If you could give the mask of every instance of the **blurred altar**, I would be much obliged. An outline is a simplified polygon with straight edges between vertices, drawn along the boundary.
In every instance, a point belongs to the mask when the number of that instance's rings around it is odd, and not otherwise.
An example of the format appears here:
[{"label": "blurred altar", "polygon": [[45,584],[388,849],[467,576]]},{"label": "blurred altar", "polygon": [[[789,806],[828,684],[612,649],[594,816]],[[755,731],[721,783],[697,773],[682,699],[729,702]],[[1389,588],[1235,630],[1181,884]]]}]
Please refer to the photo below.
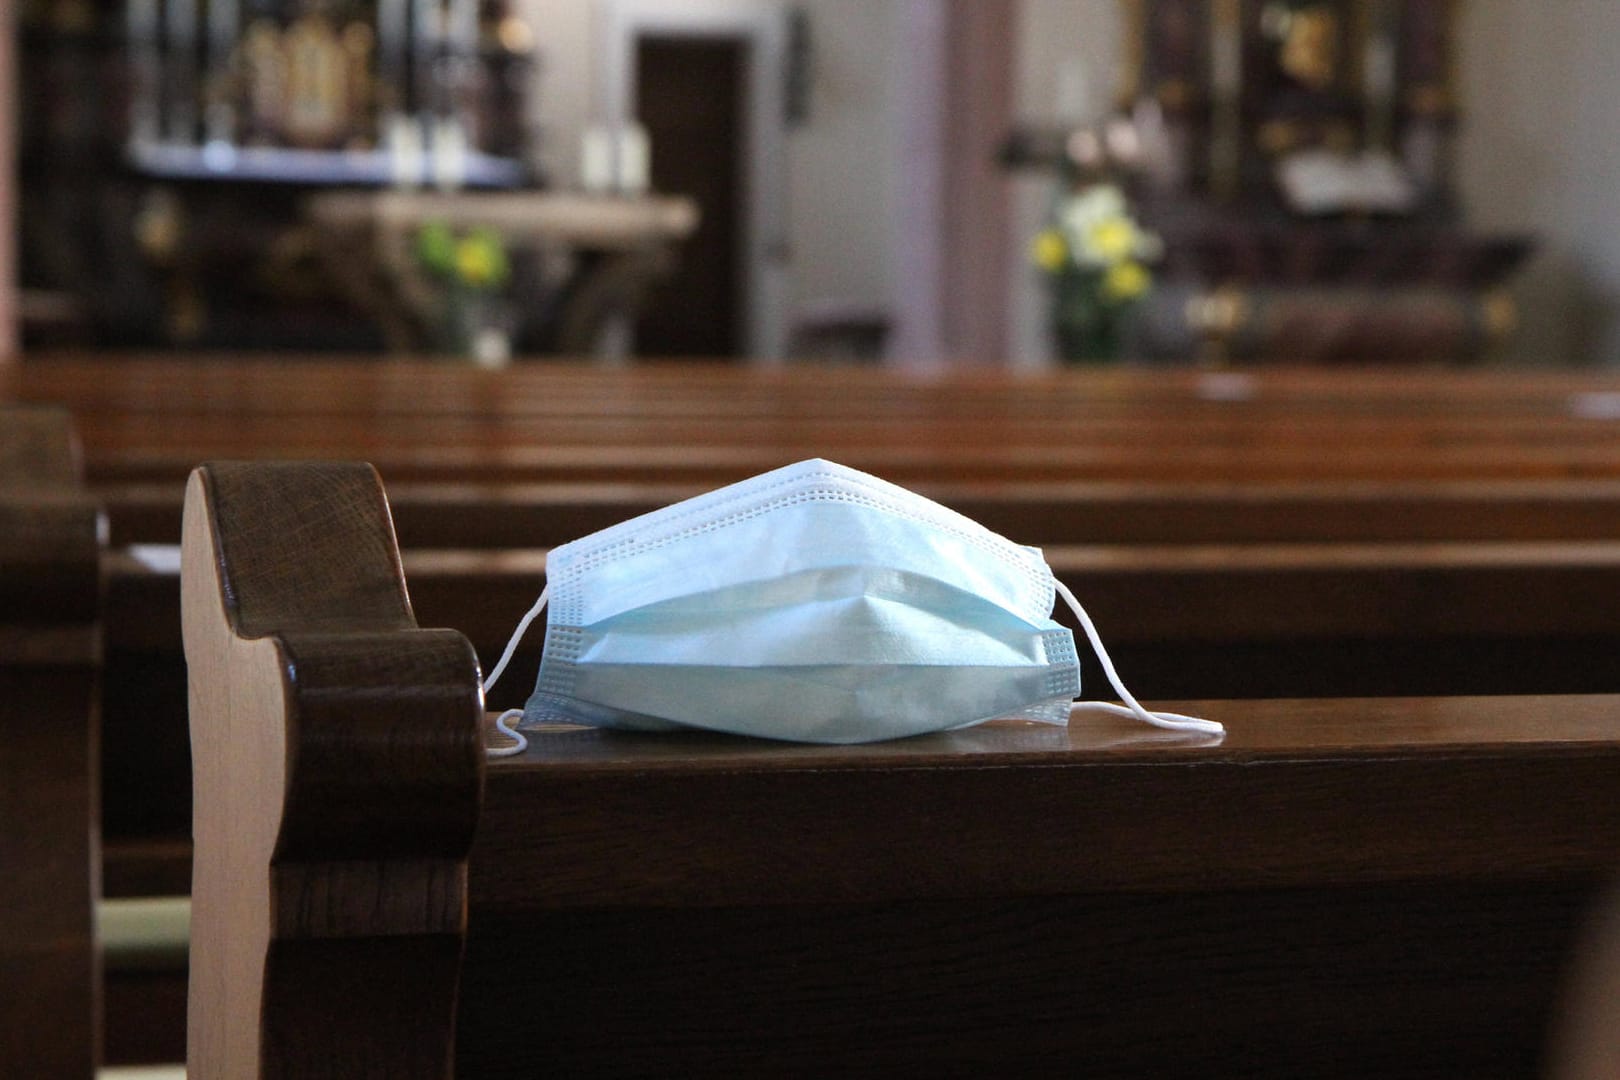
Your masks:
[{"label": "blurred altar", "polygon": [[[1605,59],[1620,10],[1441,0],[625,0],[26,0],[15,9],[17,258],[23,347],[467,356],[478,363],[563,355],[613,363],[675,355],[764,364],[792,361],[1041,368],[1071,360],[1062,313],[1108,307],[1110,345],[1089,359],[1141,363],[1592,363],[1620,358],[1620,199],[1606,182]],[[1132,233],[1110,259],[1130,258],[1103,292],[1107,261],[1084,262],[1074,196],[1109,187]]]}]

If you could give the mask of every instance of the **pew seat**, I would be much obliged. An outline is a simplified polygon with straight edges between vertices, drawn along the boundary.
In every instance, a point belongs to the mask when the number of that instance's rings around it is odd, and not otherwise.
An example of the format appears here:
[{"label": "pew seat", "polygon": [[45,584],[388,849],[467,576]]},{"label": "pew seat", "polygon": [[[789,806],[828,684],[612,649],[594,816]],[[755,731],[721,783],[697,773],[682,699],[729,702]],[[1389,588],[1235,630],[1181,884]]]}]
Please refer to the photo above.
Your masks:
[{"label": "pew seat", "polygon": [[670,1075],[989,1075],[1536,1076],[1582,915],[1620,860],[1620,697],[1603,695],[1194,701],[1172,706],[1226,723],[1223,741],[1083,717],[1064,730],[1001,721],[964,731],[863,747],[792,746],[705,735],[634,736],[559,725],[534,732],[525,754],[486,763],[490,731],[472,647],[457,631],[417,629],[380,484],[364,466],[204,466],[188,486],[182,587],[196,788],[189,1076]]}]

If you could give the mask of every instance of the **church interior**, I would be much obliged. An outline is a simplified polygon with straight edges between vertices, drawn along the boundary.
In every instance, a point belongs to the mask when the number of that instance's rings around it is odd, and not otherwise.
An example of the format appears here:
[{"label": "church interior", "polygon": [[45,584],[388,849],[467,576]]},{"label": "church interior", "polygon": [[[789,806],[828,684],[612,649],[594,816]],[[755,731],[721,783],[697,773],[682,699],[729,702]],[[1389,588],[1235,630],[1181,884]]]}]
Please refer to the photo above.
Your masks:
[{"label": "church interior", "polygon": [[177,1077],[997,1075],[1620,1078],[1620,242],[1620,4],[1594,0],[6,0],[0,28],[0,1076],[172,1080]]}]

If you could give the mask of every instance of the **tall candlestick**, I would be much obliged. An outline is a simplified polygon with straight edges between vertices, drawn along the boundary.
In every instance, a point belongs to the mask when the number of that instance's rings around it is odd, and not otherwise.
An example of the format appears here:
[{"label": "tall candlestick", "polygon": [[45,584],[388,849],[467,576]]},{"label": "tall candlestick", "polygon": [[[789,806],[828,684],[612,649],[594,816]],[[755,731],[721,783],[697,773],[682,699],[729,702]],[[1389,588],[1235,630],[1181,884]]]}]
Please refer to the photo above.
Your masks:
[{"label": "tall candlestick", "polygon": [[1366,143],[1370,149],[1389,150],[1393,141],[1393,113],[1396,91],[1396,54],[1387,0],[1367,0],[1370,31],[1367,36],[1363,72],[1363,91],[1367,113],[1366,124]]},{"label": "tall candlestick", "polygon": [[407,48],[407,0],[379,0],[377,14],[378,68],[379,104],[385,117],[403,110],[405,106],[406,73],[408,65]]},{"label": "tall candlestick", "polygon": [[228,144],[234,140],[236,127],[233,88],[233,59],[239,35],[240,21],[239,0],[210,0],[208,11],[208,25],[206,138],[210,144]]},{"label": "tall candlestick", "polygon": [[443,31],[442,21],[443,11],[440,0],[414,0],[412,19],[411,70],[410,74],[411,98],[408,110],[420,114],[427,114],[435,109],[437,86],[435,66]]},{"label": "tall candlestick", "polygon": [[159,34],[158,0],[128,0],[125,15],[130,54],[131,96],[129,141],[136,146],[148,145],[157,142],[161,133]]},{"label": "tall candlestick", "polygon": [[448,20],[449,42],[452,53],[459,58],[470,58],[476,55],[478,47],[478,0],[451,0]]},{"label": "tall candlestick", "polygon": [[1240,180],[1241,157],[1242,59],[1243,33],[1241,0],[1213,0],[1211,10],[1212,20],[1211,61],[1210,65],[1213,117],[1210,152],[1211,182],[1214,192],[1222,198],[1236,195]]},{"label": "tall candlestick", "polygon": [[168,0],[166,7],[166,56],[169,90],[166,103],[168,137],[171,142],[190,144],[196,139],[198,93],[196,63],[197,39],[197,23],[196,0]]},{"label": "tall candlestick", "polygon": [[456,136],[462,155],[468,149],[475,126],[474,113],[475,84],[477,75],[479,42],[478,0],[449,0],[450,5],[447,16],[447,40],[444,63],[445,95],[445,122],[459,129]]}]

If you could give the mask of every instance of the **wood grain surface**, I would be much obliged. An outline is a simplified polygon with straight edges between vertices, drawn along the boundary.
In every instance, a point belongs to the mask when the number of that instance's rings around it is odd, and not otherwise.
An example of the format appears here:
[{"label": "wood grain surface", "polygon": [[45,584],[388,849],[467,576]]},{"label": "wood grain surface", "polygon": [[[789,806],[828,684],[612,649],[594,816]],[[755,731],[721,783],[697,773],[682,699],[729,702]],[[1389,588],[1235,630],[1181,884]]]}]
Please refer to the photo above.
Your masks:
[{"label": "wood grain surface", "polygon": [[97,729],[102,523],[99,508],[79,485],[71,418],[65,410],[0,408],[0,868],[0,1071],[5,1076],[91,1077],[101,1059],[100,961],[94,925],[94,905],[99,896]]},{"label": "wood grain surface", "polygon": [[809,456],[829,456],[904,483],[1131,481],[1192,484],[1620,478],[1620,445],[1613,436],[1620,377],[1602,373],[1265,370],[1254,372],[1115,370],[1013,377],[989,372],[932,376],[885,371],[803,368],[769,371],[698,365],[614,372],[567,365],[532,365],[490,374],[447,365],[311,362],[169,362],[128,357],[99,362],[64,357],[19,365],[0,382],[0,395],[68,405],[83,425],[91,478],[97,482],[179,481],[198,459],[365,457],[391,482],[639,481],[713,485]]},{"label": "wood grain surface", "polygon": [[364,466],[223,467],[199,469],[188,492],[183,600],[197,794],[188,1068],[196,1077],[441,1076],[449,1070],[454,992],[465,919],[465,859],[482,787],[477,662],[460,634],[415,629],[383,500],[373,472]]},{"label": "wood grain surface", "polygon": [[[858,1075],[1086,1072],[1090,1075],[1534,1076],[1582,913],[1620,856],[1620,697],[1192,701],[1185,707],[1227,723],[1225,740],[1175,736],[1088,717],[1064,730],[1012,723],[867,747],[801,747],[714,736],[635,737],[558,726],[536,733],[527,754],[492,764],[466,872],[466,954],[457,1006],[456,1069],[460,1075]],[[240,978],[264,986],[261,1042],[192,1043],[196,1075],[372,1075],[354,1048],[387,1045],[394,1075],[443,1075],[448,1023],[438,1012],[456,967],[432,947],[443,882],[416,861],[451,857],[465,821],[454,785],[406,810],[417,844],[395,827],[398,801],[379,797],[383,762],[407,776],[461,774],[469,726],[431,708],[395,707],[389,736],[370,726],[374,698],[476,702],[476,669],[332,664],[319,725],[360,742],[353,768],[322,773],[309,802],[341,807],[332,837],[287,832],[306,732],[295,632],[257,625],[272,638],[239,638],[240,612],[287,611],[324,627],[312,640],[405,636],[402,598],[382,585],[399,574],[377,503],[298,467],[235,473],[199,473],[189,534],[187,617],[199,775],[197,904],[217,943],[289,932],[288,946],[257,947],[193,1006],[193,1032],[215,1031],[241,1007]],[[287,513],[268,561],[330,562],[365,597],[353,628],[304,599],[234,602],[231,566],[269,541],[237,542],[235,530],[269,535],[272,505]],[[370,845],[372,903],[344,902],[335,890]],[[325,902],[275,915],[252,866],[272,868],[268,890]],[[207,820],[238,822],[233,843],[203,840]],[[229,479],[260,496],[208,500]],[[274,691],[256,705],[248,667]],[[336,995],[363,995],[368,1008],[338,1009]],[[277,573],[242,578],[274,593]],[[373,539],[331,521],[352,514]],[[309,541],[329,531],[345,540],[327,549]],[[219,669],[218,641],[240,652]]]}]

